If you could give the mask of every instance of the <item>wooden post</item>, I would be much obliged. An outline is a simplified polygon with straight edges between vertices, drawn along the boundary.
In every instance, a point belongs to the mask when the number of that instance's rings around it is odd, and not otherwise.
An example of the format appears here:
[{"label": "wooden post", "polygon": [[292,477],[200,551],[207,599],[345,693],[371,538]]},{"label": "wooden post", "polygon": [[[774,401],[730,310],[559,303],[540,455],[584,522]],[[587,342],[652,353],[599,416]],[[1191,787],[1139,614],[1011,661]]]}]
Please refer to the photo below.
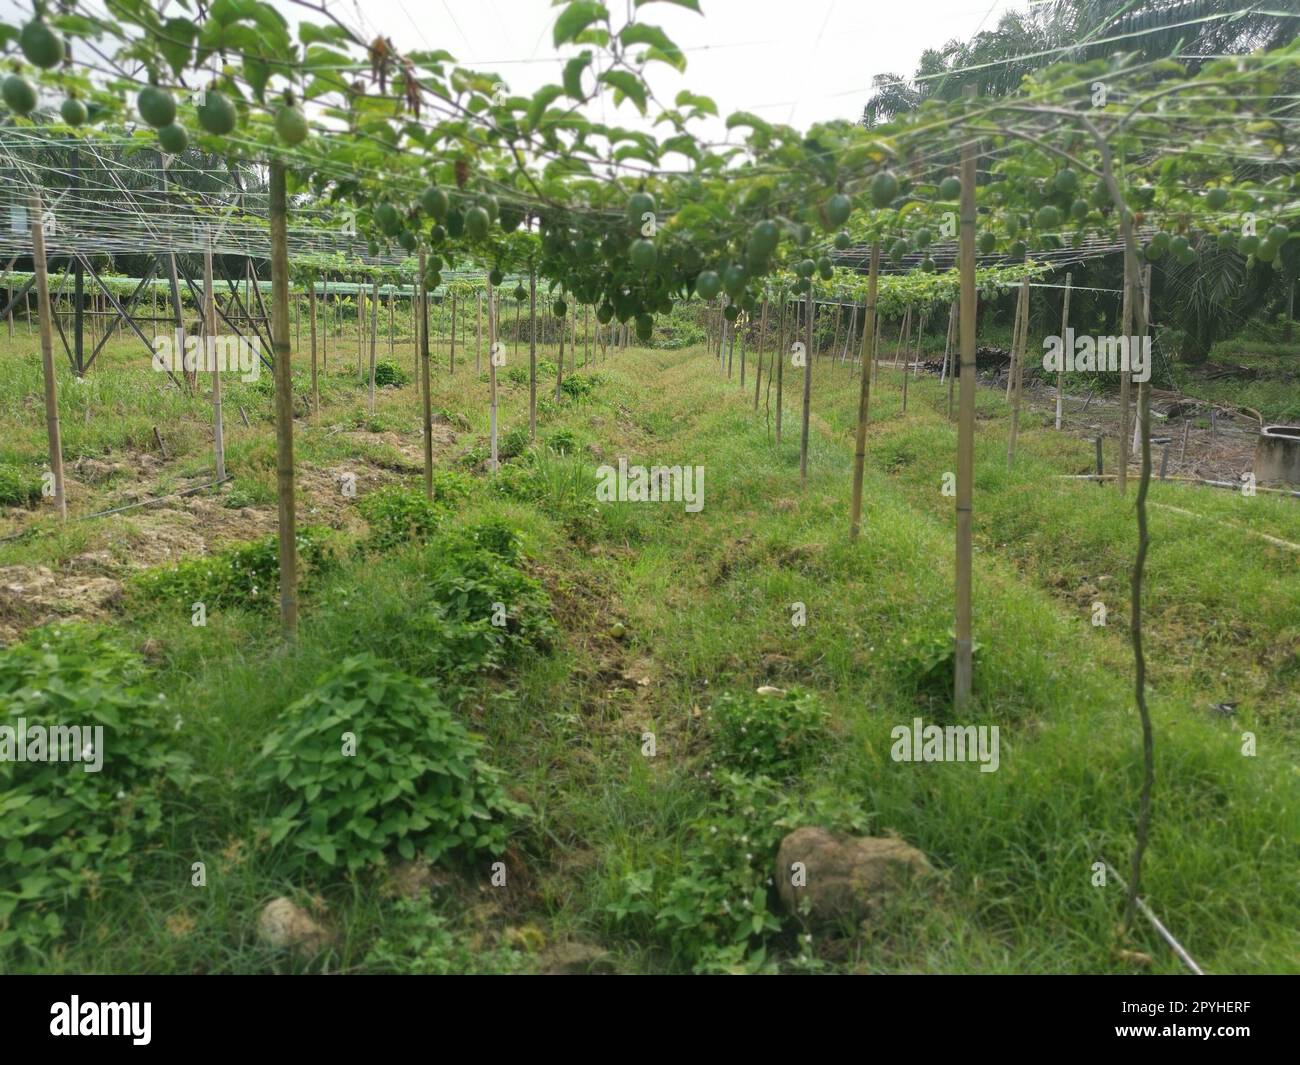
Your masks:
[{"label": "wooden post", "polygon": [[869,264],[866,316],[863,327],[863,342],[860,375],[860,391],[856,432],[850,520],[850,541],[856,540],[860,532],[866,441],[866,433],[869,408],[870,382],[870,368],[874,353],[875,319],[876,312],[880,245],[877,240],[872,243]]},{"label": "wooden post", "polygon": [[1011,374],[1012,406],[1007,456],[1009,466],[1013,465],[1018,437],[1019,421],[1023,387],[1023,363],[1027,340],[1029,309],[1029,276],[1027,272],[1022,280],[1018,305],[1018,341],[1012,352]]},{"label": "wooden post", "polygon": [[[959,408],[956,501],[954,706],[957,713],[964,714],[970,702],[973,676],[972,663],[972,494],[974,455],[976,327],[975,227],[976,223],[976,154],[974,141],[967,139],[961,150],[960,240],[959,246],[960,294],[960,404]],[[968,84],[963,93],[968,97],[974,97],[976,87]]]},{"label": "wooden post", "polygon": [[[1148,331],[1150,326],[1151,263],[1146,263],[1143,268],[1143,277],[1142,288],[1144,305],[1143,309]],[[1143,431],[1142,416],[1139,408],[1139,415],[1134,421],[1134,430],[1131,445],[1131,453],[1137,453],[1141,445],[1141,436]],[[1136,344],[1140,344],[1146,335],[1145,331],[1140,336],[1136,334],[1130,338],[1129,346],[1130,352],[1130,366],[1132,358],[1132,351]],[[1139,383],[1139,392],[1142,388],[1148,387],[1149,382]],[[1141,396],[1137,406],[1142,407]]]},{"label": "wooden post", "polygon": [[[172,339],[179,360],[185,349],[185,333],[182,302],[180,293],[175,253],[169,252],[167,258],[169,284],[172,306],[174,326]],[[186,381],[187,388],[193,391],[194,381],[193,376],[190,372],[184,371],[182,362],[182,379]]]},{"label": "wooden post", "polygon": [[482,307],[482,294],[476,291],[476,326],[475,349],[475,370],[476,376],[481,375],[481,329]]},{"label": "wooden post", "polygon": [[498,452],[498,428],[497,424],[498,408],[497,385],[497,324],[498,310],[490,276],[487,280],[487,290],[489,350],[490,404],[490,468],[495,473],[499,467]]},{"label": "wooden post", "polygon": [[804,387],[803,392],[800,458],[800,470],[801,486],[806,486],[808,450],[810,423],[810,401],[812,382],[812,353],[814,313],[814,298],[811,282],[805,303],[806,310],[805,317]]},{"label": "wooden post", "polygon": [[560,401],[562,393],[561,388],[564,372],[564,367],[565,319],[561,317],[558,321],[559,331],[559,348],[558,352],[555,394],[555,401]]},{"label": "wooden post", "polygon": [[[1117,472],[1117,484],[1119,493],[1124,496],[1127,491],[1127,470],[1129,459],[1129,418],[1131,375],[1123,371],[1120,376],[1120,408],[1119,453]],[[1131,291],[1134,279],[1130,277],[1130,264],[1126,255],[1122,305],[1121,336],[1130,337],[1133,333],[1132,324]]]},{"label": "wooden post", "polygon": [[53,321],[49,289],[43,223],[43,209],[39,189],[30,194],[28,210],[30,218],[39,320],[49,462],[54,484],[54,501],[61,521],[66,522],[67,512],[56,377],[53,355]]},{"label": "wooden post", "polygon": [[529,422],[530,440],[536,440],[537,390],[537,329],[536,306],[536,269],[531,267],[529,279],[530,332],[529,356],[530,360],[529,383]]},{"label": "wooden post", "polygon": [[449,351],[449,373],[454,374],[455,366],[456,327],[457,321],[457,296],[454,290],[451,293],[451,317]]},{"label": "wooden post", "polygon": [[317,357],[317,319],[318,315],[316,291],[316,279],[314,275],[309,279],[309,332],[311,359],[312,414],[318,414],[320,405],[319,396]]},{"label": "wooden post", "polygon": [[427,254],[422,244],[419,251],[418,309],[418,321],[416,329],[422,388],[422,399],[424,459],[424,475],[426,499],[433,500],[433,481],[432,414],[430,376],[430,355],[428,330],[428,290],[425,278]]},{"label": "wooden post", "polygon": [[[1057,391],[1055,407],[1055,428],[1058,432],[1062,429],[1063,415],[1063,378],[1065,361],[1063,348],[1062,355],[1061,368],[1057,375]],[[1061,332],[1062,344],[1065,345],[1069,321],[1069,312],[1072,281],[1072,273],[1067,271],[1063,302]]]},{"label": "wooden post", "polygon": [[275,394],[280,583],[280,609],[283,636],[290,641],[296,638],[298,623],[296,519],[294,490],[292,381],[288,310],[289,276],[286,176],[283,163],[276,161],[270,164],[269,210],[272,276],[272,328]]},{"label": "wooden post", "polygon": [[364,352],[364,311],[365,293],[359,280],[356,286],[356,307],[358,347],[357,352],[357,367],[358,377],[362,372],[362,363]]},{"label": "wooden post", "polygon": [[782,428],[783,398],[783,369],[786,352],[784,348],[785,328],[785,308],[784,293],[780,298],[779,327],[778,347],[774,354],[776,373],[776,405],[774,422],[775,426],[775,442],[779,446],[781,442]]},{"label": "wooden post", "polygon": [[370,304],[371,321],[370,325],[369,364],[369,412],[373,416],[375,412],[376,374],[377,318],[379,302],[379,284],[377,274],[373,283],[373,292]]},{"label": "wooden post", "polygon": [[330,317],[328,295],[328,273],[323,276],[323,289],[322,296],[324,303],[324,333],[322,339],[322,372],[328,373],[328,360],[330,329]]},{"label": "wooden post", "polygon": [[757,346],[755,379],[754,410],[757,413],[761,384],[763,363],[769,308],[769,300],[765,294],[763,301],[760,322],[760,327]]},{"label": "wooden post", "polygon": [[[204,305],[203,309],[204,329],[204,357],[212,376],[212,403],[213,411],[215,480],[224,480],[226,475],[225,465],[221,383],[221,368],[216,349],[216,313],[214,283],[213,256],[210,234],[204,250]],[[260,359],[260,353],[254,352],[255,358]]]},{"label": "wooden post", "polygon": [[394,314],[395,293],[391,290],[388,294],[387,306],[388,304],[388,330],[389,348],[390,360],[395,356],[395,337]]},{"label": "wooden post", "polygon": [[584,338],[584,367],[589,366],[591,359],[590,330],[590,304],[584,306],[583,330]]},{"label": "wooden post", "polygon": [[954,385],[957,375],[957,371],[954,363],[955,351],[954,351],[959,313],[959,300],[954,300],[950,307],[949,335],[947,343],[948,377],[948,419],[952,420],[954,413]]}]

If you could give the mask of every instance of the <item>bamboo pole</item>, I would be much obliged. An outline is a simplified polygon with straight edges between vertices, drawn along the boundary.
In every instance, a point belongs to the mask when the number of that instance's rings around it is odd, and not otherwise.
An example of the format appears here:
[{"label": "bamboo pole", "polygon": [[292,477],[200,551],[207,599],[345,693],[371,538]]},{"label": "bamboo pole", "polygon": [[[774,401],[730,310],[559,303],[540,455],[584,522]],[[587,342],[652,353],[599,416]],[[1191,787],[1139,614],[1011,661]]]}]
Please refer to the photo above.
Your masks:
[{"label": "bamboo pole", "polygon": [[375,412],[376,390],[376,358],[377,336],[377,318],[379,302],[379,285],[377,277],[373,282],[373,293],[370,303],[371,320],[370,324],[369,365],[369,411],[372,417]]},{"label": "bamboo pole", "polygon": [[395,356],[395,336],[394,313],[395,293],[389,291],[387,302],[388,310],[388,330],[389,350],[390,360]]},{"label": "bamboo pole", "polygon": [[800,470],[801,486],[806,486],[808,450],[810,423],[810,404],[812,381],[812,349],[815,309],[813,290],[810,284],[805,303],[805,334],[804,383],[802,409],[800,460]]},{"label": "bamboo pole", "polygon": [[872,242],[869,266],[866,316],[863,327],[863,343],[860,373],[860,390],[856,431],[850,519],[850,541],[858,539],[860,529],[866,444],[866,436],[870,390],[870,368],[873,357],[880,249],[879,240]]},{"label": "bamboo pole", "polygon": [[[1058,371],[1055,407],[1055,428],[1058,432],[1062,429],[1063,413],[1063,393],[1064,389],[1063,380],[1065,360],[1063,351],[1061,367]],[[1069,321],[1069,313],[1072,282],[1072,272],[1067,272],[1063,299],[1061,332],[1062,344],[1065,345]]]},{"label": "bamboo pole", "polygon": [[[1131,381],[1131,374],[1122,371],[1120,378],[1120,414],[1118,474],[1117,481],[1118,490],[1121,495],[1127,495],[1127,469],[1130,455],[1128,434],[1130,421],[1129,416]],[[1133,334],[1132,319],[1131,291],[1135,280],[1129,276],[1130,265],[1126,256],[1122,308],[1121,335],[1127,339]]]},{"label": "bamboo pole", "polygon": [[309,282],[309,332],[311,359],[312,414],[318,414],[320,405],[319,394],[317,357],[318,353],[318,311],[316,291],[316,279],[314,273]]},{"label": "bamboo pole", "polygon": [[1023,386],[1023,364],[1027,338],[1029,309],[1029,276],[1027,272],[1021,282],[1021,296],[1018,302],[1019,317],[1018,341],[1012,352],[1012,367],[1009,385],[1012,389],[1012,407],[1008,443],[1007,458],[1009,468],[1014,462],[1018,435]]},{"label": "bamboo pole", "polygon": [[498,440],[497,351],[497,328],[498,310],[492,283],[489,276],[487,283],[488,324],[489,338],[490,422],[490,470],[495,473],[499,467],[498,452]]},{"label": "bamboo pole", "polygon": [[56,376],[53,355],[53,320],[48,282],[47,264],[43,223],[43,207],[39,190],[34,190],[29,197],[29,209],[38,305],[48,449],[50,471],[54,481],[54,501],[61,521],[67,522],[67,511]]},{"label": "bamboo pole", "polygon": [[[973,140],[968,139],[961,148],[961,185],[959,259],[960,279],[960,392],[956,493],[954,702],[955,712],[964,713],[970,702],[973,676],[972,665],[972,498],[974,455],[976,327],[975,227],[976,223],[976,152]],[[963,91],[968,98],[975,95],[975,87],[969,84]]]},{"label": "bamboo pole", "polygon": [[204,251],[203,281],[204,287],[204,356],[212,375],[212,401],[213,415],[215,480],[222,481],[226,478],[221,382],[221,367],[217,358],[216,343],[216,313],[214,283],[213,256],[210,233]]},{"label": "bamboo pole", "polygon": [[454,290],[451,293],[451,317],[449,351],[449,373],[454,374],[455,366],[456,329],[457,321],[457,296]]},{"label": "bamboo pole", "polygon": [[529,384],[529,422],[530,440],[536,440],[537,414],[537,328],[536,305],[536,270],[532,267],[529,278],[530,333],[529,356],[530,363]]},{"label": "bamboo pole", "polygon": [[559,402],[562,395],[561,389],[564,373],[565,317],[561,317],[558,321],[559,331],[559,346],[557,364],[555,395],[555,400]]},{"label": "bamboo pole", "polygon": [[756,357],[754,411],[757,412],[758,408],[762,377],[763,361],[769,311],[769,300],[765,294],[763,301],[761,315]]},{"label": "bamboo pole", "polygon": [[282,633],[287,640],[296,639],[298,624],[296,518],[294,490],[293,425],[290,334],[288,316],[289,274],[286,177],[283,162],[271,162],[269,209],[272,275],[272,330],[275,388],[280,598]]},{"label": "bamboo pole", "polygon": [[424,460],[424,475],[426,499],[433,500],[433,484],[432,411],[430,377],[430,356],[428,331],[428,290],[425,278],[427,254],[422,244],[419,251],[418,311],[418,321],[416,325],[416,347],[419,358],[420,376],[423,394],[422,399]]},{"label": "bamboo pole", "polygon": [[775,442],[777,446],[781,445],[783,413],[783,371],[785,356],[785,330],[786,318],[784,294],[780,297],[779,330],[778,346],[774,354],[776,373]]}]

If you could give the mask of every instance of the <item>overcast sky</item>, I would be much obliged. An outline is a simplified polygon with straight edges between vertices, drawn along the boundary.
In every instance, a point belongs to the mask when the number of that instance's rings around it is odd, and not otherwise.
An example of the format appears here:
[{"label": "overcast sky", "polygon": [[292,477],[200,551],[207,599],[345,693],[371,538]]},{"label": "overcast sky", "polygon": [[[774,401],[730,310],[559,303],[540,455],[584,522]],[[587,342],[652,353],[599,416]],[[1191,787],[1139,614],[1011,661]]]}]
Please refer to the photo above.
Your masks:
[{"label": "overcast sky", "polygon": [[[687,71],[681,75],[662,63],[651,63],[651,84],[660,100],[670,102],[682,87],[714,98],[723,116],[735,110],[751,110],[766,119],[802,128],[826,118],[858,119],[873,76],[883,73],[913,74],[922,50],[993,27],[1006,9],[1027,7],[1024,0],[700,0],[703,16],[662,0],[644,5],[638,20],[660,25],[687,54]],[[564,57],[577,49],[557,55],[550,38],[556,10],[545,0],[336,0],[330,6],[348,22],[391,37],[400,49],[446,48],[464,65],[501,74],[514,92],[529,93],[546,82],[558,82]],[[633,126],[633,105],[625,103],[617,117],[607,102],[604,118]],[[618,20],[628,0],[606,0]]]}]

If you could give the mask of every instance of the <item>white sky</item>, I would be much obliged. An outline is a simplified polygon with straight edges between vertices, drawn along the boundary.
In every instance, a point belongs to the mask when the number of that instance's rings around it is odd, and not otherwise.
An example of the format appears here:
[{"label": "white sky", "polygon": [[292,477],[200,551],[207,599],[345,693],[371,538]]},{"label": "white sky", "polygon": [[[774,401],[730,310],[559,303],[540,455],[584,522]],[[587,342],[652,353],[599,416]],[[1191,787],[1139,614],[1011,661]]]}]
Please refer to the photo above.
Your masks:
[{"label": "white sky", "polygon": [[[1004,10],[1029,6],[1025,0],[700,0],[703,16],[667,2],[650,2],[641,7],[638,20],[658,25],[687,53],[687,72],[680,74],[662,62],[649,64],[651,85],[659,99],[669,105],[680,88],[713,97],[723,116],[740,109],[803,129],[820,119],[858,119],[874,75],[885,73],[913,74],[922,51],[994,27]],[[579,50],[571,47],[558,56],[551,42],[551,27],[558,10],[543,0],[336,0],[330,6],[345,21],[391,37],[400,50],[446,48],[465,67],[501,74],[513,93],[528,94],[546,82],[559,82],[563,60]],[[627,102],[615,113],[610,99],[603,118],[636,127],[636,110]],[[630,0],[606,0],[618,24]],[[721,126],[701,132],[721,134]],[[286,12],[302,12],[286,4]]]}]

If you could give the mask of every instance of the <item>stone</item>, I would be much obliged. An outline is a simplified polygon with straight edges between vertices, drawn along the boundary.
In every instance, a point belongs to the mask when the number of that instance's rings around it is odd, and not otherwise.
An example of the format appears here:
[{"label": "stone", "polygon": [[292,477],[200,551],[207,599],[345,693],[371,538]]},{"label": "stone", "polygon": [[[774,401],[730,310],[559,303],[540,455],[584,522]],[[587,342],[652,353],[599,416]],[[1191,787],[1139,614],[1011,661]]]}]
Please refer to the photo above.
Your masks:
[{"label": "stone", "polygon": [[287,897],[281,896],[270,901],[261,912],[258,923],[258,935],[270,947],[306,954],[319,953],[329,942],[331,937],[326,929],[318,923],[303,909]]},{"label": "stone", "polygon": [[[814,924],[823,925],[868,919],[877,911],[889,895],[912,878],[930,873],[931,867],[924,854],[900,839],[884,837],[857,837],[835,833],[819,827],[802,827],[788,834],[779,845],[776,867],[776,881],[782,902],[792,914],[804,914]],[[794,884],[800,874],[804,886]],[[793,867],[801,862],[801,870]]]}]

